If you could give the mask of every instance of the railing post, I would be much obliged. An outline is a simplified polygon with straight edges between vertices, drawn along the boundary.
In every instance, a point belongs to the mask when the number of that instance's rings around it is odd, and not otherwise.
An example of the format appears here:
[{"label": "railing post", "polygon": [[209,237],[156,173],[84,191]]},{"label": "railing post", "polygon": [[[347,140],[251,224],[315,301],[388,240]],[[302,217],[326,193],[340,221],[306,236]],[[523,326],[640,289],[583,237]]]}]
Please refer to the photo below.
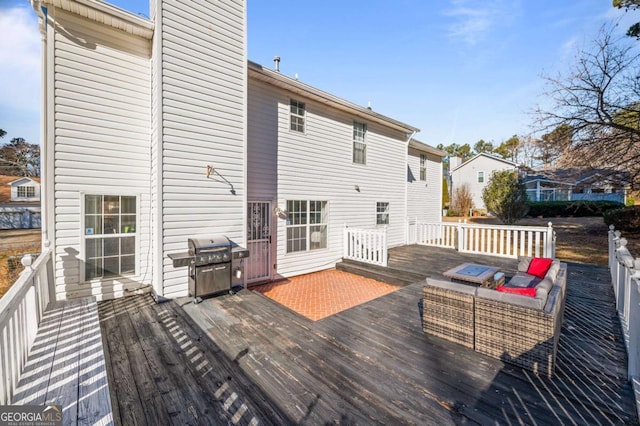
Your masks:
[{"label": "railing post", "polygon": [[388,257],[387,248],[387,226],[385,225],[384,227],[384,231],[382,240],[382,266],[387,266],[387,255]]},{"label": "railing post", "polygon": [[457,244],[456,250],[460,252],[461,252],[464,246],[464,241],[463,243],[464,237],[464,232],[462,226],[462,222],[459,218],[456,228],[457,236],[456,241],[457,239]]},{"label": "railing post", "polygon": [[629,283],[629,303],[628,336],[629,336],[627,349],[628,355],[628,377],[630,380],[640,374],[640,287],[640,258],[634,259],[634,265]]},{"label": "railing post", "polygon": [[546,244],[544,256],[548,258],[555,258],[555,232],[553,231],[553,227],[552,222],[548,222],[547,229],[546,234],[547,232],[546,239]]},{"label": "railing post", "polygon": [[349,252],[348,245],[349,247],[348,229],[348,225],[344,223],[343,234],[343,255],[344,259],[349,257]]}]

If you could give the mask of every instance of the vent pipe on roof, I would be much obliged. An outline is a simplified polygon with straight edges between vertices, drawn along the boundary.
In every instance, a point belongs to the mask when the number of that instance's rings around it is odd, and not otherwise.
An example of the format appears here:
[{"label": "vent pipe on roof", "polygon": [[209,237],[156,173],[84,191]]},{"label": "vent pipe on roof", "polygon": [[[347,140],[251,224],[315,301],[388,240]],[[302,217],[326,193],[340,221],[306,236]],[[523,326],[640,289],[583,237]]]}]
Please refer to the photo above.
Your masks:
[{"label": "vent pipe on roof", "polygon": [[275,56],[274,59],[274,69],[276,72],[280,72],[279,66],[280,64],[280,58],[279,56]]}]

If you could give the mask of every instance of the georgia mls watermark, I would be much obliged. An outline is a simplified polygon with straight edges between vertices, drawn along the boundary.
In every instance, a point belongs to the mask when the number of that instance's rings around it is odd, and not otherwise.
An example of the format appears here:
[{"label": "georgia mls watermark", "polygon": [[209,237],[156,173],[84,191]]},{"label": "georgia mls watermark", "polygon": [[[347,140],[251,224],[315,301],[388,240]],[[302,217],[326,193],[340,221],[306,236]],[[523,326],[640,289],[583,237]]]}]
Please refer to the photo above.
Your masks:
[{"label": "georgia mls watermark", "polygon": [[62,426],[62,407],[59,405],[46,405],[42,406],[38,405],[10,405],[8,406],[0,406],[0,426]]}]

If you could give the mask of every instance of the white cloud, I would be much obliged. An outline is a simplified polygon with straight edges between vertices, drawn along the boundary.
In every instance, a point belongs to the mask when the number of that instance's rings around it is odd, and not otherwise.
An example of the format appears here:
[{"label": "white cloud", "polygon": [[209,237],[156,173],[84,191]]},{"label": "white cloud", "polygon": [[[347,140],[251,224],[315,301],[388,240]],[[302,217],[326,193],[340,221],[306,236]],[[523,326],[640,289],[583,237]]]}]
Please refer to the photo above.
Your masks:
[{"label": "white cloud", "polygon": [[519,1],[510,0],[498,0],[478,2],[473,0],[451,0],[451,7],[444,11],[443,15],[451,17],[453,21],[448,27],[448,35],[452,38],[472,46],[477,44],[485,39],[492,30],[497,26],[510,23],[516,15],[519,8]]},{"label": "white cloud", "polygon": [[6,138],[19,136],[25,138],[29,135],[38,135],[41,81],[40,74],[41,68],[40,64],[41,38],[35,13],[28,4],[6,8],[0,7],[0,73],[0,127],[9,132]]}]

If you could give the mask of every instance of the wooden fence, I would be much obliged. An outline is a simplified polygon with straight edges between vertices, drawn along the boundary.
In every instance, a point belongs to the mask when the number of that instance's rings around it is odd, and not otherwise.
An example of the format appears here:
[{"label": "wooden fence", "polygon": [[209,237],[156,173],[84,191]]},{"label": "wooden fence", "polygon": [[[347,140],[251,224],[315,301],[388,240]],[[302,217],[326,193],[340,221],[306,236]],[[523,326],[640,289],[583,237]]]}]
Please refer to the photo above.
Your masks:
[{"label": "wooden fence", "polygon": [[444,222],[422,223],[416,220],[408,222],[410,243],[450,248],[467,253],[472,253],[514,258],[521,256],[550,257],[555,259],[555,233],[551,222],[545,227],[493,225],[470,224],[465,222]]},{"label": "wooden fence", "polygon": [[380,229],[366,229],[350,228],[345,225],[344,232],[343,255],[344,258],[377,265],[387,266],[387,227]]},{"label": "wooden fence", "polygon": [[0,298],[0,405],[6,405],[10,403],[22,370],[26,362],[31,347],[35,338],[42,315],[50,300],[50,284],[53,279],[53,271],[52,256],[50,251],[47,247],[32,264],[32,255],[26,255],[23,259],[25,269],[17,280],[5,295]]}]

